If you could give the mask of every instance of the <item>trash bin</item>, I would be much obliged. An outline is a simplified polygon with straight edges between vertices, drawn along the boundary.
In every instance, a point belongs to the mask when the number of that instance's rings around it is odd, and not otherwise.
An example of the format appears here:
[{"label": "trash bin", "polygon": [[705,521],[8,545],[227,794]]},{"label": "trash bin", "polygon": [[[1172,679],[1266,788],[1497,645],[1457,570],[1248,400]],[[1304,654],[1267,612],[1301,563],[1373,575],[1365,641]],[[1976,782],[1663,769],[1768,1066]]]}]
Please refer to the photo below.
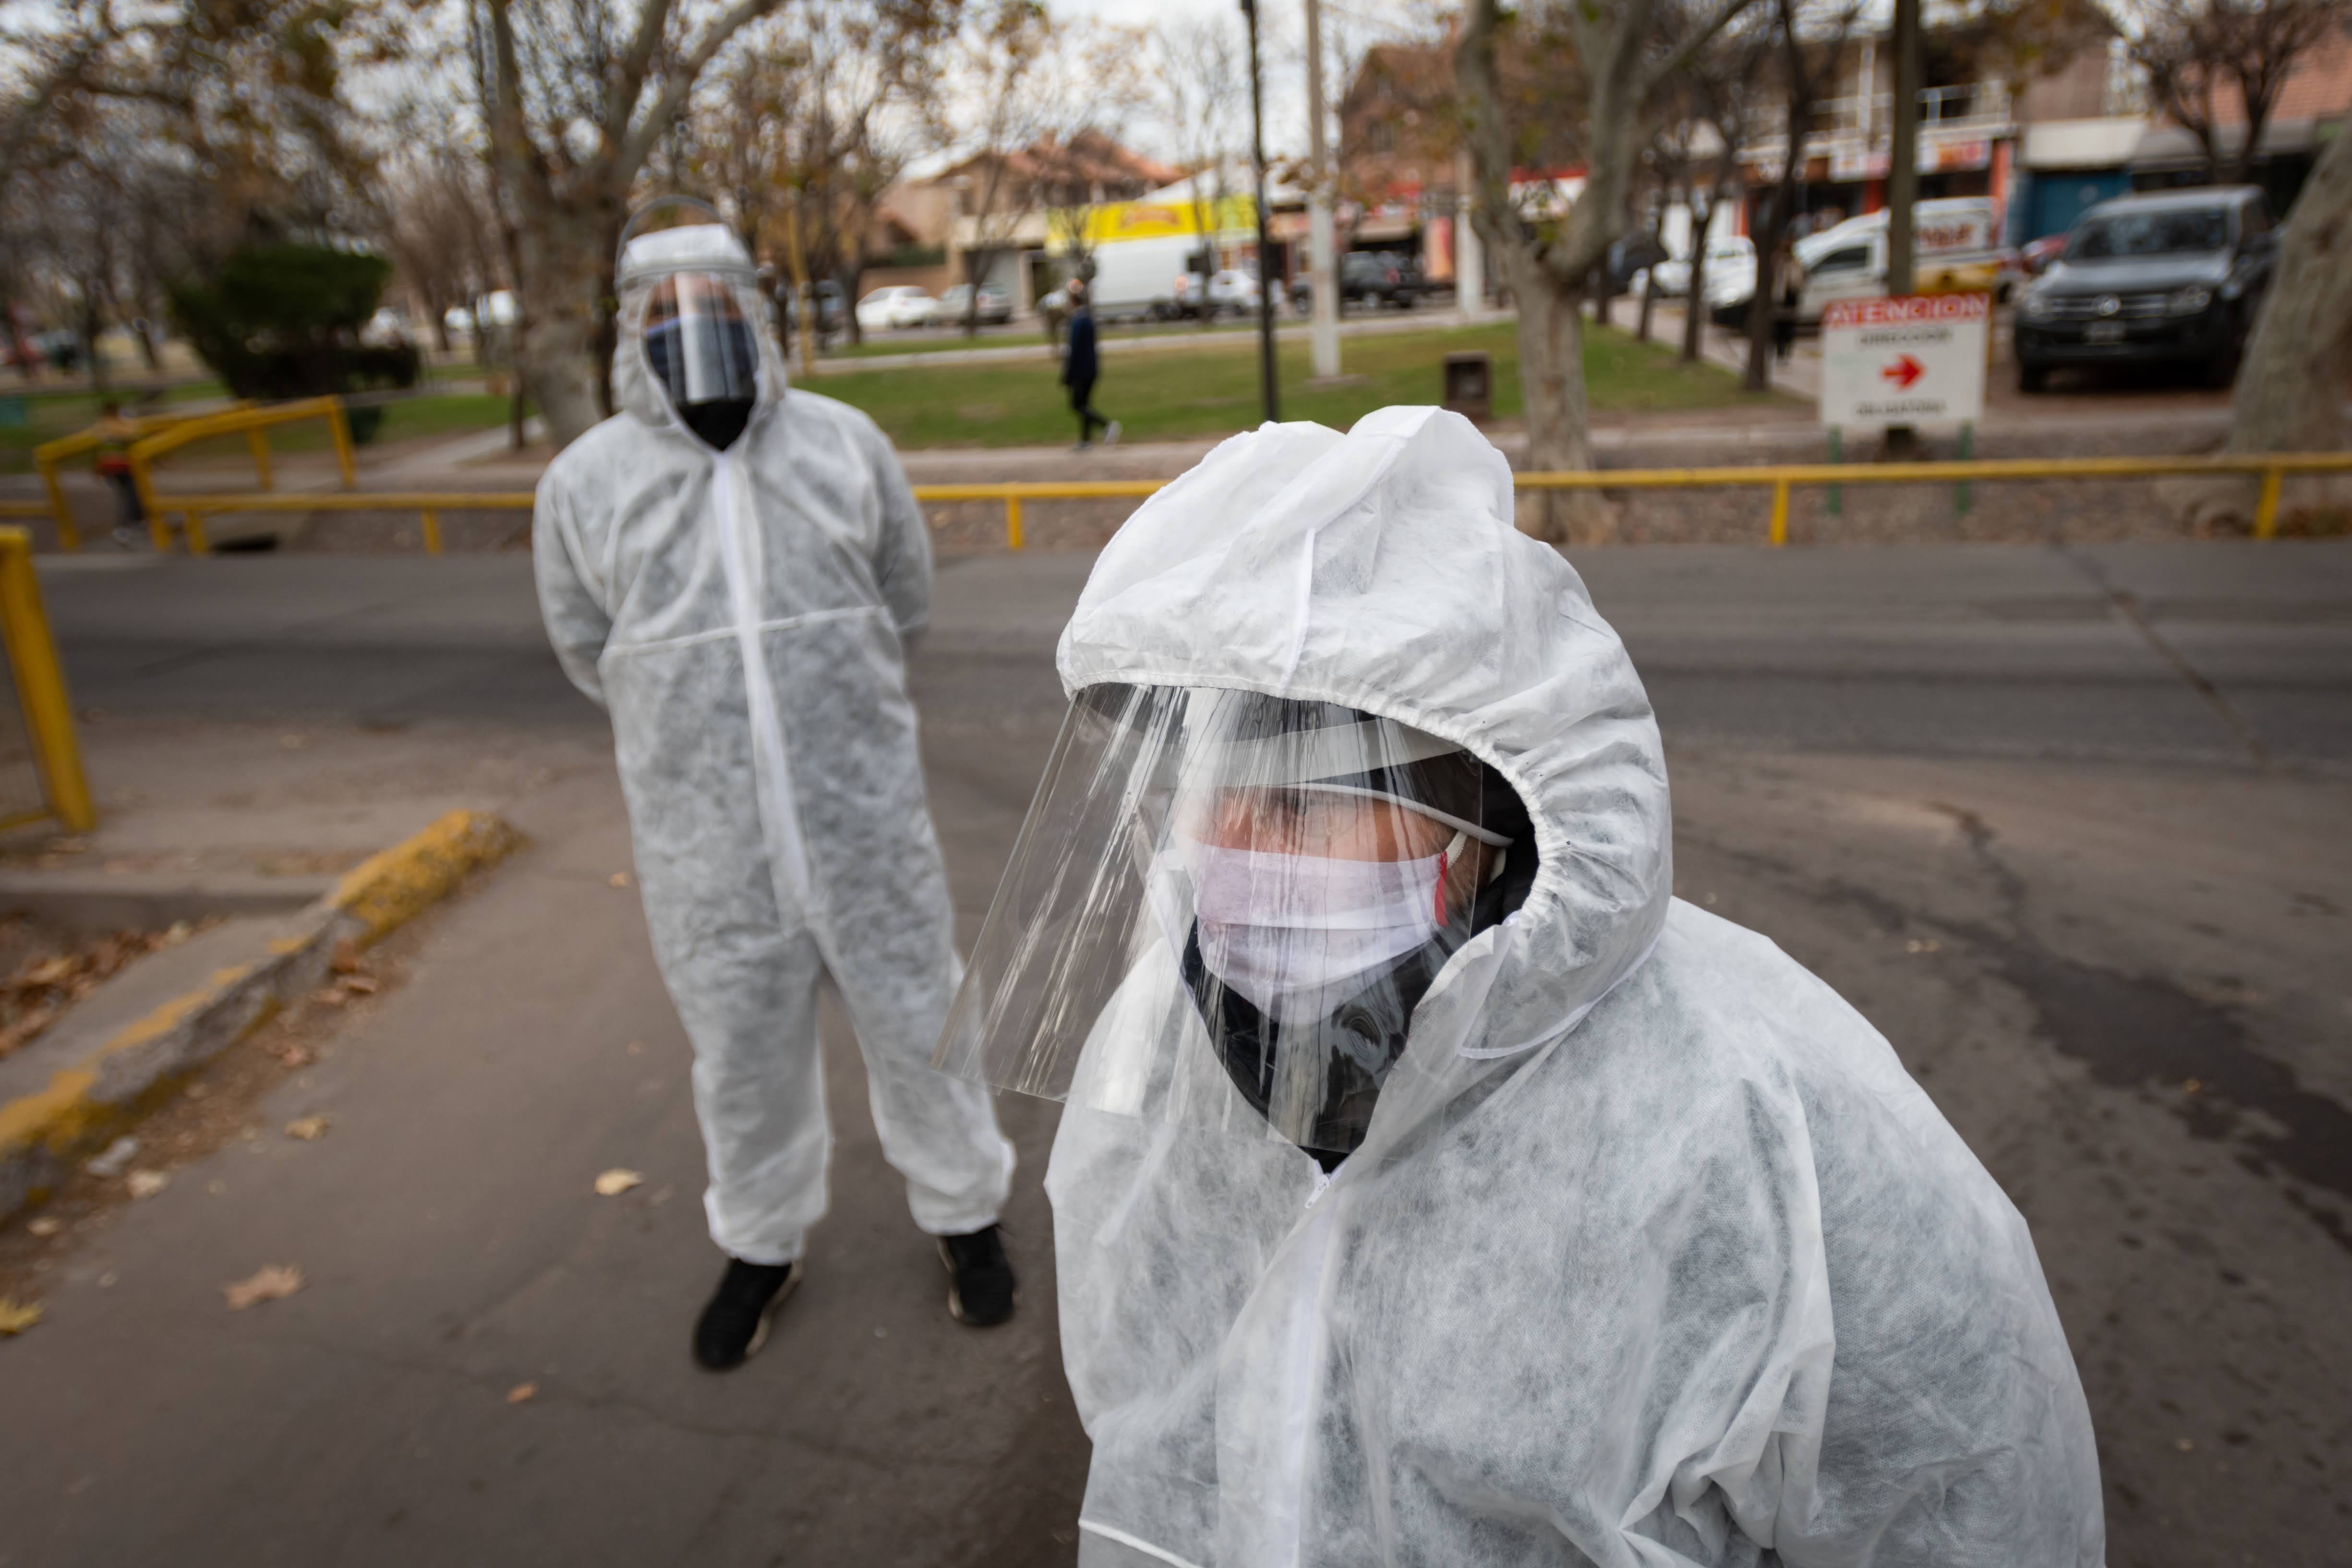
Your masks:
[{"label": "trash bin", "polygon": [[1492,419],[1492,355],[1486,351],[1448,353],[1444,359],[1444,385],[1443,406],[1479,423]]}]

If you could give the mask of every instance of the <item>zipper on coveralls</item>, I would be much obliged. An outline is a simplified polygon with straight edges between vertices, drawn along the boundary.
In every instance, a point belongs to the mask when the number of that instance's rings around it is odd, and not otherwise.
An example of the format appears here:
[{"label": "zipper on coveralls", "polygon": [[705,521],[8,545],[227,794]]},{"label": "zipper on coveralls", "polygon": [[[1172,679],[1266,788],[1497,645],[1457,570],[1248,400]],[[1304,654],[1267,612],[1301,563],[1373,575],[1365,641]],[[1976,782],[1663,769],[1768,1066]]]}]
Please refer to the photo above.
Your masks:
[{"label": "zipper on coveralls", "polygon": [[809,868],[794,804],[788,751],[761,634],[761,606],[751,543],[743,521],[750,508],[739,501],[738,488],[746,482],[729,453],[721,450],[715,458],[712,481],[714,507],[744,684],[755,754],[756,799],[786,885],[800,909],[786,914],[813,912]]}]

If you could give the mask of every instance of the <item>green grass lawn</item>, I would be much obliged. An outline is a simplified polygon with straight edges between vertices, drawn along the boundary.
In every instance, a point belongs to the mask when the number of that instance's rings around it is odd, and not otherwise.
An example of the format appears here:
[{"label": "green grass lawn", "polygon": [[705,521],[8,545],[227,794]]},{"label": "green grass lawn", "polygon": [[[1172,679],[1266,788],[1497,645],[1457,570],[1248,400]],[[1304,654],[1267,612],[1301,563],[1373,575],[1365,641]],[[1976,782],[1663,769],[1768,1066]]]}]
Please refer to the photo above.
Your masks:
[{"label": "green grass lawn", "polygon": [[[101,397],[83,391],[51,392],[0,382],[0,400],[22,398],[26,420],[24,425],[0,425],[0,473],[24,473],[33,471],[32,448],[48,441],[80,431],[97,421]],[[221,397],[226,395],[217,382],[205,381],[174,385],[166,391],[164,401],[173,403]],[[135,412],[141,401],[133,395],[121,399]]]},{"label": "green grass lawn", "polygon": [[[807,385],[866,411],[903,447],[1057,444],[1074,439],[1075,430],[1054,362],[1037,361],[827,372]],[[1309,350],[1305,342],[1277,345],[1283,416],[1343,428],[1370,410],[1394,404],[1433,404],[1442,396],[1442,357],[1447,352],[1485,349],[1495,357],[1496,417],[1514,418],[1521,412],[1516,344],[1511,324],[1354,337],[1342,340],[1348,384],[1308,388]],[[1221,334],[1199,346],[1121,354],[1107,343],[1094,405],[1121,422],[1129,439],[1183,438],[1230,433],[1255,426],[1259,416],[1255,344],[1250,336]],[[1602,329],[1587,335],[1586,371],[1591,406],[1596,413],[1717,407],[1772,397],[1741,392],[1736,376],[1710,365],[1683,365],[1669,349]]]}]

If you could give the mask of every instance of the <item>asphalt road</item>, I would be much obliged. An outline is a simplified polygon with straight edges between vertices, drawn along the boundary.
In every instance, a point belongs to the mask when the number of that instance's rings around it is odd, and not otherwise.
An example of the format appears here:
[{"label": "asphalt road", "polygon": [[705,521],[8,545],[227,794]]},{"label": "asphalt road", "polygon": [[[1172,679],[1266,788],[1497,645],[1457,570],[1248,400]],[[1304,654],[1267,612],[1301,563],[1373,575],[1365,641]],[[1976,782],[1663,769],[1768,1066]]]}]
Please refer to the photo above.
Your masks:
[{"label": "asphalt road", "polygon": [[[694,1203],[699,1163],[678,1037],[632,894],[611,884],[629,850],[596,713],[562,681],[539,639],[523,559],[336,557],[62,566],[44,577],[101,787],[195,794],[217,814],[314,811],[425,787],[506,811],[533,847],[407,939],[401,983],[253,1115],[257,1129],[325,1111],[335,1131],[316,1145],[262,1136],[194,1163],[158,1197],[92,1215],[55,1247],[40,1328],[0,1347],[0,1563],[1066,1563],[1086,1450],[1062,1387],[1052,1333],[1050,1226],[1038,1189],[1052,1108],[1002,1101],[1024,1161],[1009,1221],[1026,1284],[1022,1317],[988,1336],[956,1328],[871,1133],[849,1038],[828,1016],[836,1183],[809,1278],[758,1363],[727,1380],[693,1373],[684,1335],[715,1268]],[[1652,686],[1675,777],[1677,891],[1772,936],[1876,1022],[2031,1220],[2099,1424],[2115,1563],[2335,1563],[2352,1521],[2352,1352],[2339,1333],[2352,1268],[2352,989],[2343,960],[2352,908],[2352,546],[2210,544],[2084,549],[1620,550],[1579,561]],[[915,673],[934,803],[967,932],[984,909],[1060,714],[1050,649],[1087,562],[1047,554],[949,562]],[[216,1289],[267,1262],[299,1262],[310,1282],[299,1297],[230,1315]],[[591,1196],[590,1179],[615,1164],[648,1178],[625,1198]]]}]

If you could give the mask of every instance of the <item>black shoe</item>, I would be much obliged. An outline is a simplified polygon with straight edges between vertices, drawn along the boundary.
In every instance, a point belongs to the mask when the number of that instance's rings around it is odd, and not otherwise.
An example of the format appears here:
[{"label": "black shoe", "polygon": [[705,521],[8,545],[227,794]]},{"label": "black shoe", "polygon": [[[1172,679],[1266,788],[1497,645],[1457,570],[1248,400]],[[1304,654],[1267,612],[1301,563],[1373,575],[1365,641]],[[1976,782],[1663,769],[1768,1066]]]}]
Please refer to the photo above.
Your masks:
[{"label": "black shoe", "polygon": [[952,1279],[948,1306],[952,1317],[968,1326],[985,1327],[1001,1324],[1012,1317],[1016,1298],[1016,1280],[1003,1247],[999,1226],[993,1224],[968,1235],[938,1237],[940,1256]]},{"label": "black shoe", "polygon": [[726,1274],[698,1321],[693,1340],[693,1358],[706,1370],[721,1373],[740,1365],[763,1345],[774,1314],[800,1280],[798,1265],[763,1266],[730,1258]]}]

